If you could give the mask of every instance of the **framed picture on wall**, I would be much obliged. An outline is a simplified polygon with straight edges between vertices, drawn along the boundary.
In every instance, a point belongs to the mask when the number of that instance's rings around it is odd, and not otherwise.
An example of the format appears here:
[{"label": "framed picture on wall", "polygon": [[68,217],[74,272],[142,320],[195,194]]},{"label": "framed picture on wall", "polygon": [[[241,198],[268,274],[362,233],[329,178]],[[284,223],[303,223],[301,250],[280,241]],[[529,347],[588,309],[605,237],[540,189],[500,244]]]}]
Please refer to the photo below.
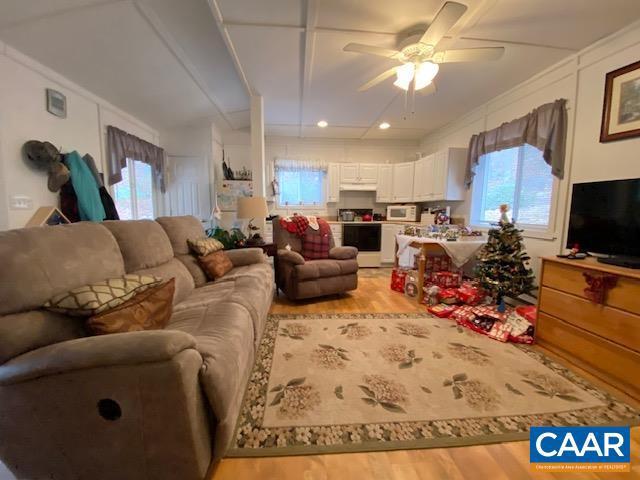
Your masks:
[{"label": "framed picture on wall", "polygon": [[640,136],[640,61],[634,63],[610,72],[606,74],[604,104],[600,138],[600,142],[606,142]]}]

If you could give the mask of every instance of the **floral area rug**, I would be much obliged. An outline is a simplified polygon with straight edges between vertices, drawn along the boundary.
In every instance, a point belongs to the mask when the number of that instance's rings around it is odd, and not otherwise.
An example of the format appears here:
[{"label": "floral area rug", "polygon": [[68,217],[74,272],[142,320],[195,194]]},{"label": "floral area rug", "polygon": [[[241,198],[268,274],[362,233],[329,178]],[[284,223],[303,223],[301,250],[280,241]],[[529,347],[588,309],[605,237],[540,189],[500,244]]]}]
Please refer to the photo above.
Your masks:
[{"label": "floral area rug", "polygon": [[573,425],[638,424],[638,412],[531,348],[501,343],[457,326],[452,321],[423,314],[309,314],[305,315],[273,315],[269,317],[239,419],[235,439],[227,456],[262,456],[456,446],[527,439],[530,425]]}]

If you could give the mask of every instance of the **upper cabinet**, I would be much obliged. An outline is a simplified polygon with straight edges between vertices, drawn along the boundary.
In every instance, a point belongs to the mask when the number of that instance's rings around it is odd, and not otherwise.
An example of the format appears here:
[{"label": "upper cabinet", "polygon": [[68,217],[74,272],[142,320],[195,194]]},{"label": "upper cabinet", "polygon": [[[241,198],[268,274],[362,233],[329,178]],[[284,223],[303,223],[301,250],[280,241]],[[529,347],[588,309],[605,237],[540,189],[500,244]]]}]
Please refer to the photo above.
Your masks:
[{"label": "upper cabinet", "polygon": [[340,163],[330,163],[328,167],[327,178],[327,203],[335,203],[339,201],[340,189]]},{"label": "upper cabinet", "polygon": [[414,182],[414,192],[413,201],[457,201],[465,199],[464,179],[466,160],[466,148],[448,148],[424,157],[417,161]]},{"label": "upper cabinet", "polygon": [[376,202],[381,203],[389,203],[393,202],[393,185],[392,181],[393,175],[393,165],[387,164],[383,164],[379,166],[378,173],[378,180],[376,192]]},{"label": "upper cabinet", "polygon": [[378,180],[378,164],[352,163],[340,163],[340,184],[366,184],[375,185]]},{"label": "upper cabinet", "polygon": [[399,202],[397,203],[409,202],[413,200],[414,170],[415,162],[406,162],[393,165],[392,192],[392,202]]}]

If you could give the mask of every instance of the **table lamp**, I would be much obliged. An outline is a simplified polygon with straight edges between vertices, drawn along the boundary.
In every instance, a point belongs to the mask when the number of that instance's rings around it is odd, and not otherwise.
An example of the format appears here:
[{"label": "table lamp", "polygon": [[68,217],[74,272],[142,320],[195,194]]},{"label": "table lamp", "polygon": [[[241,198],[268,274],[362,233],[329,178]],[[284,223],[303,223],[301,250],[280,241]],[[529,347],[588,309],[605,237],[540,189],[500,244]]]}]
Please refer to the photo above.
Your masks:
[{"label": "table lamp", "polygon": [[247,244],[254,244],[252,245],[264,244],[264,241],[258,232],[259,228],[253,225],[252,222],[255,218],[266,218],[268,215],[268,210],[266,200],[264,197],[239,197],[237,201],[237,211],[236,215],[238,219],[249,219],[249,223],[248,226],[249,232]]}]

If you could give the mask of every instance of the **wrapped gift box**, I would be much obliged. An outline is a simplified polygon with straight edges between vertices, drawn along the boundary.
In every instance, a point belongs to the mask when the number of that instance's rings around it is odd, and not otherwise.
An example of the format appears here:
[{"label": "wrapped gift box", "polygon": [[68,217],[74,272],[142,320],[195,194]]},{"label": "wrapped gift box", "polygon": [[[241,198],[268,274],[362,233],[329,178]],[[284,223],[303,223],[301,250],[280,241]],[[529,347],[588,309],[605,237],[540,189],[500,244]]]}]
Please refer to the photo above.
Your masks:
[{"label": "wrapped gift box", "polygon": [[447,271],[439,271],[433,273],[431,277],[432,283],[444,288],[456,288],[460,286],[462,280],[462,276],[459,272]]},{"label": "wrapped gift box", "polygon": [[461,286],[458,289],[457,295],[461,303],[468,305],[477,305],[481,302],[485,295],[481,288],[472,284],[471,282],[463,282]]},{"label": "wrapped gift box", "polygon": [[441,303],[450,305],[458,303],[457,293],[456,289],[452,288],[441,288],[438,297]]},{"label": "wrapped gift box", "polygon": [[390,288],[395,291],[402,293],[404,293],[405,289],[405,284],[406,278],[408,271],[396,268],[393,268],[391,276],[391,283]]},{"label": "wrapped gift box", "polygon": [[428,311],[433,314],[441,318],[447,318],[451,316],[459,307],[455,305],[448,305],[443,303],[428,307]]}]

